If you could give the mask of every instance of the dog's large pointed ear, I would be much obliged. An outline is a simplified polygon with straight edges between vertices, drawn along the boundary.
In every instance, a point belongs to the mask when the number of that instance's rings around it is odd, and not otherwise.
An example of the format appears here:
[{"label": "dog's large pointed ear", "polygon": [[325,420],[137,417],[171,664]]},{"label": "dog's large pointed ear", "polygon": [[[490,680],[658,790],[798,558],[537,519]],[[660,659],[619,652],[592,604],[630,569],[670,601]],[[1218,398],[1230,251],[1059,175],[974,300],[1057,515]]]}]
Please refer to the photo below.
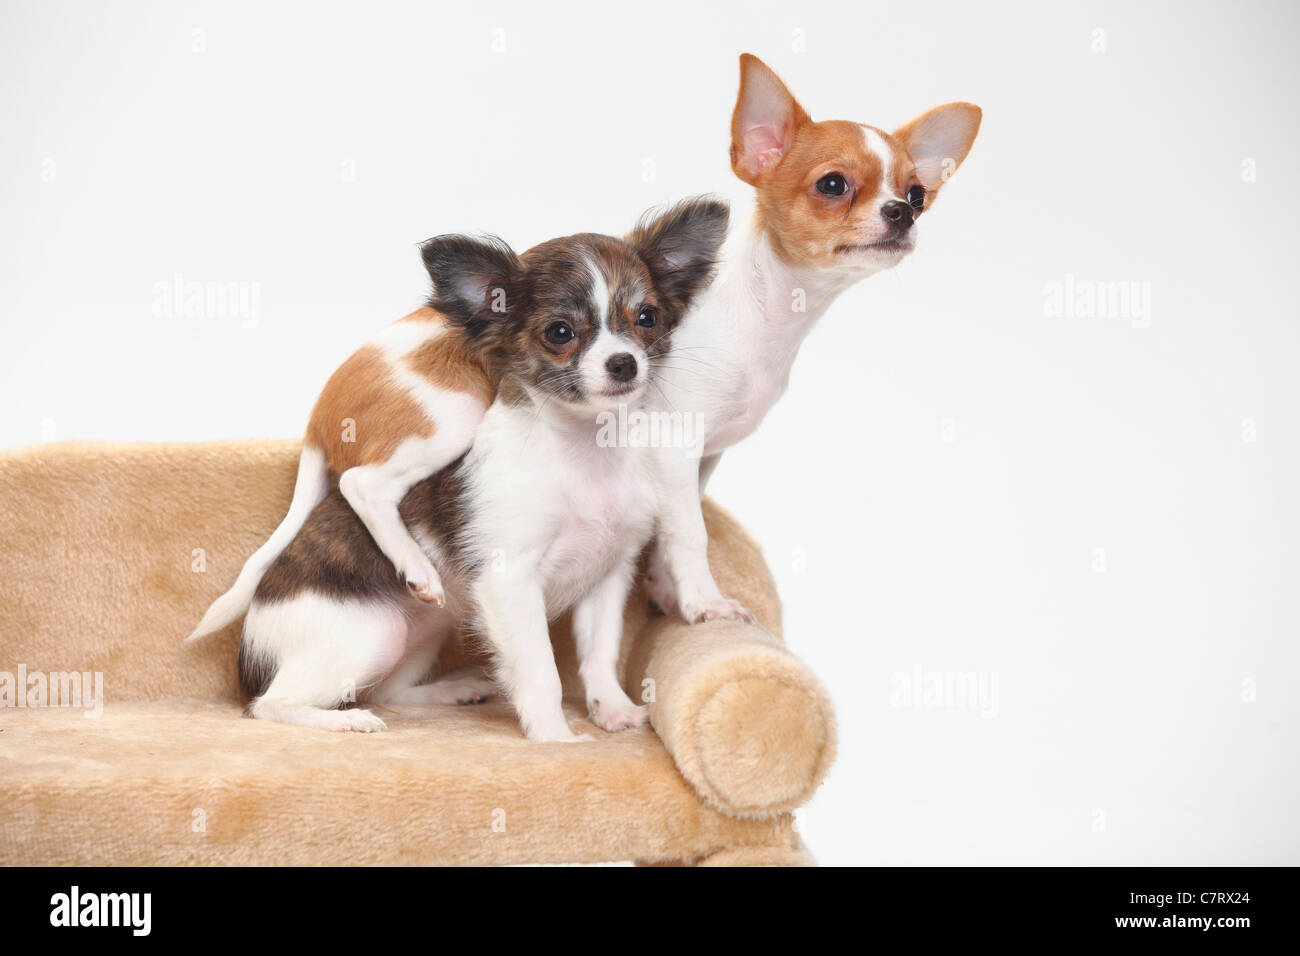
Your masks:
[{"label": "dog's large pointed ear", "polygon": [[779,162],[791,145],[795,132],[802,126],[811,122],[810,116],[799,104],[778,76],[757,57],[747,53],[740,56],[740,88],[732,119],[731,165],[736,176],[754,186],[764,174]]},{"label": "dog's large pointed ear", "polygon": [[929,110],[892,134],[905,146],[915,165],[917,178],[927,192],[927,205],[940,186],[955,172],[967,155],[977,135],[982,117],[982,110],[974,104],[963,102],[954,102]]},{"label": "dog's large pointed ear", "polygon": [[659,215],[647,214],[628,238],[650,270],[656,288],[678,316],[688,307],[692,299],[712,278],[720,247],[726,236],[730,210],[726,203],[709,197],[697,197],[680,202]]},{"label": "dog's large pointed ear", "polygon": [[422,258],[434,285],[428,303],[430,307],[444,314],[467,333],[471,342],[486,344],[514,308],[519,290],[522,267],[518,257],[506,243],[494,237],[478,239],[462,235],[444,235],[427,240],[421,246]]}]

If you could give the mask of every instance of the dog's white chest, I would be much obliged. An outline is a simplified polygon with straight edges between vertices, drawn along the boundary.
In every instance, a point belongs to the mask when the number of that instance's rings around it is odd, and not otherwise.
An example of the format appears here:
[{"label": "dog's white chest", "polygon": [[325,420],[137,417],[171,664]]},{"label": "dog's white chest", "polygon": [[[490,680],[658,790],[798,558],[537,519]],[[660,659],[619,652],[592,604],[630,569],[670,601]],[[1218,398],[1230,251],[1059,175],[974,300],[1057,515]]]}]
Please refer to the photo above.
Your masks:
[{"label": "dog's white chest", "polygon": [[641,548],[653,532],[657,501],[648,450],[629,447],[597,447],[593,433],[578,437],[553,435],[546,424],[533,421],[529,413],[495,406],[490,410],[474,447],[479,458],[473,506],[476,515],[472,534],[487,566],[526,576],[542,587],[549,615],[559,614],[584,596],[623,561],[630,550]]},{"label": "dog's white chest", "polygon": [[655,497],[644,472],[641,452],[633,449],[611,449],[617,456],[627,460],[610,467],[578,468],[569,474],[573,481],[561,499],[563,506],[552,511],[551,532],[538,564],[549,614],[555,614],[570,606],[616,568],[631,548],[640,547],[653,532]]},{"label": "dog's white chest", "polygon": [[718,316],[705,313],[694,317],[680,333],[679,353],[666,361],[672,367],[664,374],[663,408],[699,410],[706,455],[719,452],[739,442],[753,432],[786,389],[794,349],[764,350],[751,331],[735,332],[727,330]]},{"label": "dog's white chest", "polygon": [[788,384],[788,368],[771,368],[761,365],[738,371],[734,398],[720,418],[709,437],[706,448],[707,453],[720,452],[749,436],[758,426],[771,408],[784,393]]}]

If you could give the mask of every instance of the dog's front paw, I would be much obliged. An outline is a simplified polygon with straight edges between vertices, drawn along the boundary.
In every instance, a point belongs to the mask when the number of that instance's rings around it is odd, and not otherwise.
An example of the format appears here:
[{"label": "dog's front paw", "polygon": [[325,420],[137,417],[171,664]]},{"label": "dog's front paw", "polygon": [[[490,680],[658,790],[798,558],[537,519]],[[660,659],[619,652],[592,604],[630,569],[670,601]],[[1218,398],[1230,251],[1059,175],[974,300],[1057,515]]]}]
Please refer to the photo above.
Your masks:
[{"label": "dog's front paw", "polygon": [[609,733],[613,733],[647,725],[649,718],[649,707],[635,704],[624,695],[622,701],[593,699],[588,700],[590,718],[599,727]]},{"label": "dog's front paw", "polygon": [[387,730],[386,723],[367,709],[354,709],[334,711],[327,725],[327,729],[342,732],[353,731],[363,733],[373,733]]},{"label": "dog's front paw", "polygon": [[644,589],[653,608],[665,615],[675,615],[678,611],[678,604],[671,580],[666,573],[651,570],[647,575],[644,581]]},{"label": "dog's front paw", "polygon": [[532,730],[526,733],[528,739],[535,742],[552,743],[576,743],[593,742],[596,738],[590,734],[577,734],[566,724],[563,728],[539,729]]},{"label": "dog's front paw", "polygon": [[484,675],[472,669],[466,669],[445,676],[434,682],[449,698],[459,705],[477,704],[487,701],[496,691],[494,683]]},{"label": "dog's front paw", "polygon": [[737,601],[719,596],[720,597],[683,602],[680,613],[687,623],[696,624],[719,620],[735,620],[757,625],[757,619],[746,607]]},{"label": "dog's front paw", "polygon": [[440,608],[445,606],[445,594],[440,577],[432,565],[426,561],[421,565],[410,565],[400,570],[399,575],[412,595],[422,602],[435,605]]}]

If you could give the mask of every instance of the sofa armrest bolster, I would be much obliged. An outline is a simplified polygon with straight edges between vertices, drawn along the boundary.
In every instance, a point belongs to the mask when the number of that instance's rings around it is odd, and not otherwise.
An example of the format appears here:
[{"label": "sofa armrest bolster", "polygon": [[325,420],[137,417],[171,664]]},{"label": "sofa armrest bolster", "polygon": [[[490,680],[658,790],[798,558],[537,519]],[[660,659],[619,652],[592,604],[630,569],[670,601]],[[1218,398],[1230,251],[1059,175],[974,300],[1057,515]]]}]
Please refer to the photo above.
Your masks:
[{"label": "sofa armrest bolster", "polygon": [[640,658],[644,663],[638,683],[653,689],[649,718],[682,773],[706,802],[735,817],[768,817],[806,804],[820,784],[833,760],[836,742],[835,716],[827,693],[812,672],[777,639],[759,627],[739,622],[717,622],[692,626],[662,618],[650,626]]}]

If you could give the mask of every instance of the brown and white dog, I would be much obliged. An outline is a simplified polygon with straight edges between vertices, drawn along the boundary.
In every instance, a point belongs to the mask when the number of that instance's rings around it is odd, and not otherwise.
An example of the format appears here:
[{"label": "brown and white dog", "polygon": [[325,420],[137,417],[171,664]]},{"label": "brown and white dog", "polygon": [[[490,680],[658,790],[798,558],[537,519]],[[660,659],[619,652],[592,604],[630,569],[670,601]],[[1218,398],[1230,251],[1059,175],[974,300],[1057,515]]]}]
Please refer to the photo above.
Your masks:
[{"label": "brown and white dog", "polygon": [[[313,409],[305,435],[293,497],[287,515],[268,540],[246,562],[232,588],[215,600],[187,640],[193,641],[228,626],[246,611],[259,580],[329,491],[331,474],[338,477],[338,488],[413,596],[441,607],[445,595],[439,574],[399,518],[398,504],[415,482],[434,474],[465,453],[497,389],[486,353],[472,346],[441,311],[426,305],[392,324],[354,353],[328,380]],[[424,244],[425,260],[445,254],[455,246],[452,236]]]},{"label": "brown and white dog", "polygon": [[[312,413],[304,442],[305,449],[323,449],[328,469],[339,476],[339,489],[396,569],[399,577],[418,599],[441,605],[445,599],[439,575],[398,518],[396,505],[415,482],[442,469],[469,449],[475,431],[495,393],[495,383],[482,355],[467,345],[438,310],[426,306],[403,318],[346,361],[329,380]],[[426,246],[426,255],[440,246]]]},{"label": "brown and white dog", "polygon": [[[479,700],[495,686],[504,688],[529,739],[577,741],[561,710],[561,687],[546,622],[570,607],[592,721],[609,732],[643,724],[648,714],[621,689],[616,672],[624,606],[638,557],[653,533],[658,501],[657,459],[649,448],[601,441],[602,417],[622,408],[638,409],[670,348],[671,333],[699,289],[708,284],[729,216],[725,204],[703,199],[682,203],[639,227],[626,241],[588,234],[548,241],[517,258],[504,244],[451,236],[429,241],[422,251],[435,287],[430,306],[447,324],[425,342],[457,335],[464,351],[443,347],[440,360],[478,369],[498,387],[463,458],[416,483],[394,508],[394,519],[446,574],[446,607],[424,603],[399,581],[379,544],[341,489],[326,494],[258,578],[240,643],[239,672],[253,717],[336,730],[381,731],[385,723],[365,708],[336,709],[344,702],[370,701],[391,707]],[[496,681],[459,672],[425,684],[442,640],[458,625],[470,625],[493,651]],[[389,373],[404,359],[358,365]],[[438,389],[455,396],[441,367]],[[372,383],[363,377],[347,382],[364,392]]]},{"label": "brown and white dog", "polygon": [[967,156],[981,123],[981,110],[960,101],[932,109],[892,132],[852,121],[814,121],[777,76],[757,58],[747,54],[740,60],[740,88],[731,123],[731,166],[737,177],[756,188],[757,211],[748,225],[727,238],[715,280],[699,298],[674,335],[674,361],[652,400],[653,409],[695,411],[694,445],[687,453],[669,447],[662,452],[663,508],[646,584],[651,599],[668,613],[678,609],[687,621],[750,617],[748,610],[721,595],[708,566],[700,495],[722,452],[752,433],[787,387],[789,373],[804,337],[837,296],[855,282],[899,263],[916,246],[917,221],[931,208],[942,186]]}]

